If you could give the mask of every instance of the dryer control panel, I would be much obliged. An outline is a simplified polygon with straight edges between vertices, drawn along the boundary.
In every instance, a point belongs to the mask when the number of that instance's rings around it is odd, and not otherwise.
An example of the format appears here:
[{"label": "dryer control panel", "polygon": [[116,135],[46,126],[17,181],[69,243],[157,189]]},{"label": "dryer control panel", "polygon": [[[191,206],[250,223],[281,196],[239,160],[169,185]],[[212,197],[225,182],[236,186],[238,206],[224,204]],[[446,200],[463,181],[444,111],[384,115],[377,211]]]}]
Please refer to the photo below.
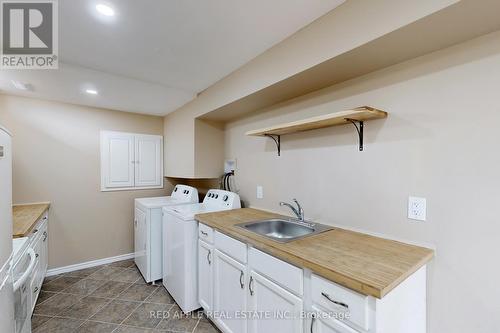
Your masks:
[{"label": "dryer control panel", "polygon": [[239,195],[233,192],[215,189],[210,189],[207,193],[203,201],[203,203],[211,208],[232,209],[236,209],[241,208],[241,204]]},{"label": "dryer control panel", "polygon": [[197,203],[199,199],[198,198],[198,192],[196,188],[190,186],[184,185],[176,185],[173,190],[171,196],[171,197],[182,200],[184,202],[188,202]]}]

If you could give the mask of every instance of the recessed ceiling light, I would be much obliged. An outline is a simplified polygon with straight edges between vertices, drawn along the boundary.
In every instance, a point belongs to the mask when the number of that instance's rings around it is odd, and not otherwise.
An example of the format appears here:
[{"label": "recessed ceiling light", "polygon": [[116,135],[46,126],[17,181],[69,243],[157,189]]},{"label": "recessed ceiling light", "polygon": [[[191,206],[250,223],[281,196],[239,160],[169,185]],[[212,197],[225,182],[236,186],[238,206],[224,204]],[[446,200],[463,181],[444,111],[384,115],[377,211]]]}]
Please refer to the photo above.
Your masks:
[{"label": "recessed ceiling light", "polygon": [[98,91],[94,89],[86,89],[85,91],[87,94],[96,95],[98,94]]},{"label": "recessed ceiling light", "polygon": [[97,4],[96,6],[96,10],[101,14],[107,16],[114,16],[115,14],[115,12],[113,8],[107,5],[103,4]]}]

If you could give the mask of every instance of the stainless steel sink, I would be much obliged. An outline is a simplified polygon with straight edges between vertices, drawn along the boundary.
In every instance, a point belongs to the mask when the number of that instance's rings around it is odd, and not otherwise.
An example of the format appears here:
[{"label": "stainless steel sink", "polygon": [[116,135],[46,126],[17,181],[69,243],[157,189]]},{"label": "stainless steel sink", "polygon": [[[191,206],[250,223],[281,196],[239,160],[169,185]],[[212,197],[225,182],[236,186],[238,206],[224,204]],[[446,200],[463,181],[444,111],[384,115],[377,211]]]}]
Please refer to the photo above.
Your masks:
[{"label": "stainless steel sink", "polygon": [[332,227],[316,223],[306,222],[290,219],[269,219],[265,220],[262,220],[237,224],[236,226],[247,230],[276,241],[285,243],[291,241],[324,232],[333,229]]}]

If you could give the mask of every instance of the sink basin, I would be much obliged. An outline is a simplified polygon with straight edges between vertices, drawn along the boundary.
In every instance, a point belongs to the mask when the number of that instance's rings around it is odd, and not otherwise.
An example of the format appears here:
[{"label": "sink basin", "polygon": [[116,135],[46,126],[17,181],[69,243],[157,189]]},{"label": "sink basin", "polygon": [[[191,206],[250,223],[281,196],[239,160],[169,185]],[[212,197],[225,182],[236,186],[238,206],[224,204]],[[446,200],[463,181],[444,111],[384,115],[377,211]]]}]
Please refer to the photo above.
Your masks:
[{"label": "sink basin", "polygon": [[247,230],[276,241],[284,243],[316,234],[333,229],[334,228],[321,224],[306,222],[302,222],[290,219],[291,220],[283,219],[267,219],[269,220],[264,220],[249,222],[238,224],[236,226]]}]

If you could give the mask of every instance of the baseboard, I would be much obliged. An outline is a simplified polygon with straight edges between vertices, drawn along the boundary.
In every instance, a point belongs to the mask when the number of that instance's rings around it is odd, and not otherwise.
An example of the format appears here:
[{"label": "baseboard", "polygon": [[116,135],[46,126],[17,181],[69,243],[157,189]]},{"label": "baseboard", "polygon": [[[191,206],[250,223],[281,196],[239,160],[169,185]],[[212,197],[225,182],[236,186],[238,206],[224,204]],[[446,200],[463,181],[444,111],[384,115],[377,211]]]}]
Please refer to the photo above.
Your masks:
[{"label": "baseboard", "polygon": [[91,261],[60,267],[47,270],[46,276],[51,276],[66,273],[83,269],[98,266],[115,262],[134,258],[134,253],[128,253],[130,254],[125,254],[113,257],[110,257]]}]

